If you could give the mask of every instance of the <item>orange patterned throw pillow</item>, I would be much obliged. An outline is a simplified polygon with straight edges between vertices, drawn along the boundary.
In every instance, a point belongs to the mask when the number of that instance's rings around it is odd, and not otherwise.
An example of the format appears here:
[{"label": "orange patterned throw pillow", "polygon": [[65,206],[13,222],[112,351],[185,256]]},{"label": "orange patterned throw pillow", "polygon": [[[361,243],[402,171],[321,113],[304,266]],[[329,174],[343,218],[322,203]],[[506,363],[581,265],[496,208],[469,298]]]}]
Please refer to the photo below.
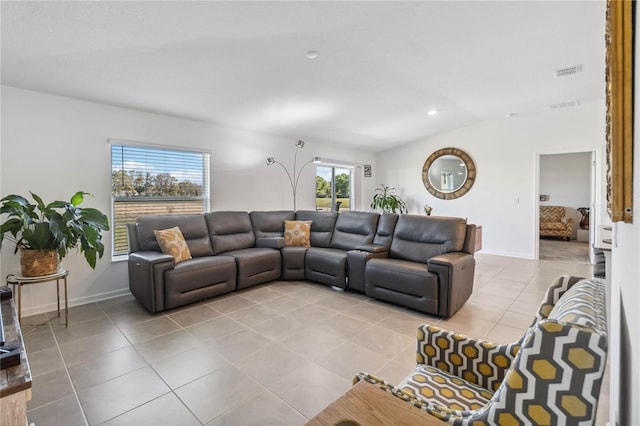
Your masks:
[{"label": "orange patterned throw pillow", "polygon": [[154,230],[155,237],[158,242],[163,253],[173,255],[176,264],[182,261],[192,259],[192,257],[183,235],[177,226],[173,228],[162,230]]},{"label": "orange patterned throw pillow", "polygon": [[310,230],[312,221],[289,221],[285,220],[285,233],[284,231],[285,246],[291,246],[310,247]]}]

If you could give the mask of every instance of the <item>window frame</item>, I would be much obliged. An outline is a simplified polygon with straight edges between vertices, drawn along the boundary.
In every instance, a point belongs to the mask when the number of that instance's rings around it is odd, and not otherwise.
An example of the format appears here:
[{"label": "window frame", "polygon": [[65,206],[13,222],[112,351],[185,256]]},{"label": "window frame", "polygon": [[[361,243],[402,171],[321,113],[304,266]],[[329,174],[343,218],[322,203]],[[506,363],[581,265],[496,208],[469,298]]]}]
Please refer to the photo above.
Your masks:
[{"label": "window frame", "polygon": [[[346,210],[355,210],[355,184],[356,166],[345,164],[338,164],[326,162],[322,162],[315,165],[315,176],[317,177],[319,168],[331,168],[331,198],[330,211],[334,212],[337,211],[335,207],[337,198],[336,196],[335,185],[336,169],[349,170],[349,208]],[[317,197],[315,197],[315,207],[318,211]],[[314,193],[317,193],[317,184],[314,189]]]},{"label": "window frame", "polygon": [[[112,261],[126,260],[128,257],[128,252],[116,251],[116,226],[121,226],[121,224],[116,224],[116,204],[120,202],[148,203],[161,201],[165,202],[202,201],[202,213],[209,212],[211,203],[210,183],[211,173],[211,151],[206,149],[148,143],[114,139],[109,139],[110,151],[111,170],[110,183],[111,187],[110,196],[111,201],[110,216],[112,226],[111,247],[111,253]],[[114,146],[128,147],[155,150],[172,151],[186,153],[192,153],[202,155],[202,196],[188,196],[182,197],[178,196],[168,197],[157,196],[141,197],[131,197],[114,195],[113,190],[113,174],[114,170],[113,159],[113,150]],[[125,221],[124,225],[129,222]]]}]

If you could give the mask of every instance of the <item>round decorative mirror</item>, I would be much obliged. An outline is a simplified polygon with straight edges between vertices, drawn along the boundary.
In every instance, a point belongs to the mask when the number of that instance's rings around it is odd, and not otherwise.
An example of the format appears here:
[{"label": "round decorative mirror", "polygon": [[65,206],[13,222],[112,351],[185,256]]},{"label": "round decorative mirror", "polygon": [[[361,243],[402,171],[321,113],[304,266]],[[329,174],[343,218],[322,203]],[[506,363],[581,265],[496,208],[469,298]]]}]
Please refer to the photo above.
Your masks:
[{"label": "round decorative mirror", "polygon": [[476,168],[474,162],[466,152],[456,148],[443,148],[430,155],[425,162],[422,171],[422,179],[425,186],[428,191],[437,198],[446,199],[453,199],[458,198],[467,193],[474,183],[476,174]]}]

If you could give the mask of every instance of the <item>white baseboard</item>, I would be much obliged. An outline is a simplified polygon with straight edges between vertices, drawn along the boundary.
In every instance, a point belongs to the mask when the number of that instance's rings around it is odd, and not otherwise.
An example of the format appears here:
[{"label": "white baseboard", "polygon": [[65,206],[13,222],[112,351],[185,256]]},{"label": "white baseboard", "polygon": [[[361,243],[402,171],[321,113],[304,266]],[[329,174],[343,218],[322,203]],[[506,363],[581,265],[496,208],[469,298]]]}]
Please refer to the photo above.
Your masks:
[{"label": "white baseboard", "polygon": [[[95,294],[89,296],[79,297],[78,298],[68,299],[69,308],[73,307],[106,300],[131,294],[128,288],[121,289]],[[49,312],[57,310],[57,302],[53,301],[52,303],[29,307],[27,308],[23,307],[22,314],[23,317]],[[63,306],[64,302],[61,294],[61,309]]]},{"label": "white baseboard", "polygon": [[530,260],[534,260],[534,257],[529,253],[517,253],[497,251],[487,250],[483,249],[480,251],[476,253],[481,254],[494,255],[498,256],[511,257],[525,259]]}]

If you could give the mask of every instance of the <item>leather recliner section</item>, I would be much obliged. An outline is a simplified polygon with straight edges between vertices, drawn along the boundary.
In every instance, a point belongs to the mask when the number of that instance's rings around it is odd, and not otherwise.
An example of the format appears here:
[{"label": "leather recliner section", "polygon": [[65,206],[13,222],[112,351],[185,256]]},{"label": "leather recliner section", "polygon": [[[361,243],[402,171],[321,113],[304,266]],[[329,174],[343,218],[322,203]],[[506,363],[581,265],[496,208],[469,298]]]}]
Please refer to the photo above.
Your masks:
[{"label": "leather recliner section", "polygon": [[165,297],[164,306],[166,310],[222,294],[230,292],[236,289],[236,267],[234,257],[222,255],[218,256],[210,256],[197,258],[187,262],[180,262],[172,269],[165,272]]},{"label": "leather recliner section", "polygon": [[281,255],[280,250],[272,248],[255,248],[244,249],[225,252],[224,255],[233,257],[235,259],[237,268],[237,288],[241,289],[277,279],[281,277]]},{"label": "leather recliner section", "polygon": [[152,251],[161,252],[153,230],[160,230],[175,227],[179,227],[193,257],[210,256],[214,254],[209,237],[208,228],[203,215],[192,214],[194,215],[171,215],[142,217],[135,223],[135,238],[139,249],[135,251]]},{"label": "leather recliner section", "polygon": [[305,279],[324,284],[341,288],[346,288],[346,262],[347,252],[341,249],[327,248],[320,248],[312,247],[307,250],[305,257]]},{"label": "leather recliner section", "polygon": [[365,269],[366,263],[370,258],[388,257],[388,252],[392,239],[396,223],[399,215],[395,213],[382,213],[379,217],[375,235],[373,240],[373,244],[361,245],[356,246],[356,250],[351,250],[347,252],[347,266],[348,288],[354,290],[365,293]]},{"label": "leather recliner section", "polygon": [[251,211],[249,214],[253,230],[256,238],[271,237],[282,237],[284,232],[284,221],[287,220],[291,221],[295,219],[295,213],[292,211]]},{"label": "leather recliner section", "polygon": [[[167,298],[173,300],[174,289],[167,281],[167,274],[176,267],[173,257],[162,253],[153,231],[175,227],[179,227],[190,250],[193,260],[207,259],[213,255],[206,223],[203,215],[168,215],[160,216],[141,217],[135,224],[128,225],[128,238],[131,252],[128,259],[129,286],[132,293],[146,309],[153,313],[167,309]],[[227,291],[232,291],[235,287],[235,281],[233,287]],[[217,272],[210,269],[208,273]]]},{"label": "leather recliner section", "polygon": [[428,216],[408,215],[402,215],[398,218],[390,248],[389,257],[423,263],[433,256],[450,252],[461,251],[463,247],[466,233],[466,224],[465,219],[444,217],[433,218]]},{"label": "leather recliner section", "polygon": [[207,213],[204,215],[208,229],[214,254],[216,255],[234,250],[244,249],[254,247],[255,243],[255,237],[248,212],[224,211]]},{"label": "leather recliner section", "polygon": [[308,247],[284,247],[281,249],[282,261],[282,274],[281,278],[285,280],[303,280],[305,277],[305,257]]},{"label": "leather recliner section", "polygon": [[281,277],[281,254],[278,248],[256,247],[256,241],[249,212],[228,212],[215,212],[204,214],[208,226],[214,252],[218,255],[222,254],[233,257],[236,263],[236,288],[241,289],[273,280]]},{"label": "leather recliner section", "polygon": [[454,313],[461,307],[471,294],[475,264],[473,256],[462,252],[466,242],[468,247],[472,241],[466,237],[467,227],[466,220],[459,218],[435,217],[412,215],[401,215],[397,221],[387,258],[375,258],[368,261],[365,267],[365,291],[368,296],[406,306],[426,313],[448,317]]},{"label": "leather recliner section", "polygon": [[374,258],[367,262],[365,274],[366,288],[366,294],[374,298],[391,302],[423,312],[438,314],[439,295],[438,276],[429,271],[426,264],[387,258]]},{"label": "leather recliner section", "polygon": [[285,280],[291,280],[304,279],[304,254],[307,248],[301,247],[285,247],[284,242],[285,220],[290,221],[295,220],[295,212],[291,211],[254,211],[249,214],[256,239],[256,247],[263,247],[280,248],[281,263],[280,276],[271,279],[276,279],[281,278]]},{"label": "leather recliner section", "polygon": [[305,258],[305,279],[341,288],[347,288],[347,250],[353,250],[358,246],[372,243],[377,227],[379,215],[373,212],[365,212],[345,211],[338,215],[329,247],[312,247],[308,249]]},{"label": "leather recliner section", "polygon": [[[312,211],[297,211],[295,215],[295,220],[300,221],[311,221],[310,238],[310,244],[314,247],[329,247],[338,215],[336,212]],[[284,247],[281,251],[283,258],[283,274],[282,278],[288,280],[301,280],[306,278],[306,254],[309,248],[307,247]]]}]

